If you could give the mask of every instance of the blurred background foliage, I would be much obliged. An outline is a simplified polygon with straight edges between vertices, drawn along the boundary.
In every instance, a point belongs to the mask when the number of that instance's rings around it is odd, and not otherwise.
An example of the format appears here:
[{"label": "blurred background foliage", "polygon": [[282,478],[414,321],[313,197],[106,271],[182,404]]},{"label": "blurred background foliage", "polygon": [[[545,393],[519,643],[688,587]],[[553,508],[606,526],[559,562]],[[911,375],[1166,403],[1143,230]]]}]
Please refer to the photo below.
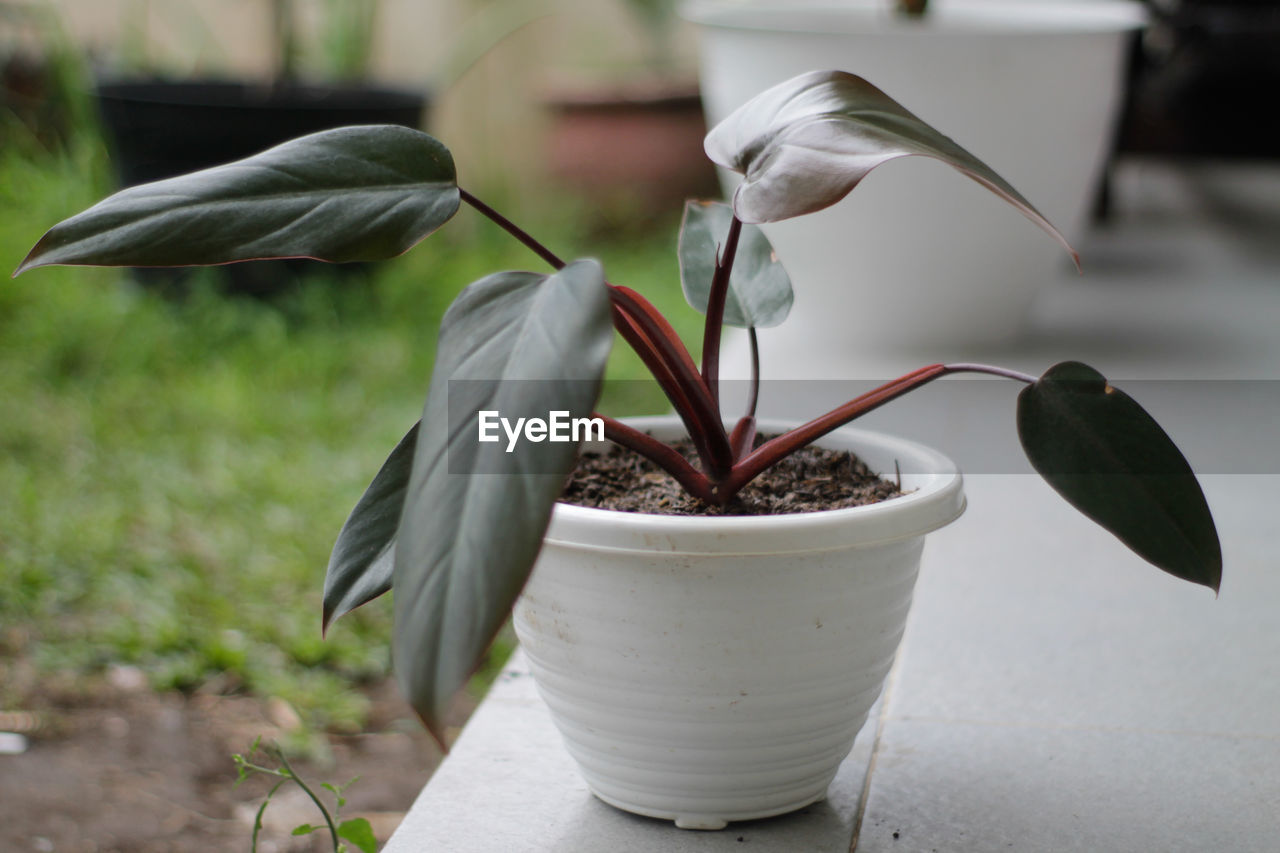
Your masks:
[{"label": "blurred background foliage", "polygon": [[[175,291],[141,287],[123,270],[46,268],[0,284],[0,707],[15,707],[40,680],[60,674],[72,680],[118,663],[139,667],[156,689],[243,691],[288,700],[313,729],[356,730],[366,710],[358,685],[388,675],[391,602],[386,597],[341,620],[321,638],[320,596],[329,550],[343,520],[387,453],[418,415],[427,387],[439,318],[464,285],[495,269],[540,269],[540,261],[467,209],[453,223],[405,256],[355,276],[315,275],[266,300],[227,295],[213,275],[197,275]],[[73,50],[44,52],[38,116],[10,97],[0,111],[0,265],[12,270],[47,227],[112,191],[106,151],[85,96],[84,64]],[[569,199],[531,198],[499,186],[490,200],[566,257],[601,257],[612,280],[645,292],[690,335],[701,319],[682,303],[674,250],[678,216],[629,228]],[[647,382],[611,383],[603,409],[617,415],[662,410],[662,395]],[[619,345],[609,372],[612,379],[640,379],[643,367]]]}]

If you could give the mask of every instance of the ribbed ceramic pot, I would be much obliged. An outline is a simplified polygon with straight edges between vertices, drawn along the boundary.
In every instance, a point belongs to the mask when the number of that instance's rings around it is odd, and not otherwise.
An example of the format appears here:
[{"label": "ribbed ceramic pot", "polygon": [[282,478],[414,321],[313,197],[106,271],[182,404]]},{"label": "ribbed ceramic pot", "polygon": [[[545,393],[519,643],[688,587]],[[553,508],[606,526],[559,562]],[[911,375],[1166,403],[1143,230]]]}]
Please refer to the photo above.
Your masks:
[{"label": "ribbed ceramic pot", "polygon": [[[866,507],[767,517],[670,517],[557,505],[536,569],[515,610],[515,629],[552,716],[591,790],[603,801],[638,814],[673,820],[681,828],[718,829],[733,821],[772,816],[796,810],[822,798],[882,687],[904,629],[926,533],[954,520],[965,508],[961,476],[946,457],[913,442],[845,428],[819,442],[827,447],[853,450],[879,472],[901,467],[904,496]],[[681,433],[673,419],[641,419],[631,423],[670,440]]]}]

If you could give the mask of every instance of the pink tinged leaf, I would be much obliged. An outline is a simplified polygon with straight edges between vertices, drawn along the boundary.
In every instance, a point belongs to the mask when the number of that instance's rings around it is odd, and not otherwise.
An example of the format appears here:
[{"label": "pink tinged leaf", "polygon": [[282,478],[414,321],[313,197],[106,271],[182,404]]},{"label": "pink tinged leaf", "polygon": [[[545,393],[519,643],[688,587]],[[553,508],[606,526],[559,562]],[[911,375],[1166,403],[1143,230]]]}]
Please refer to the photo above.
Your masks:
[{"label": "pink tinged leaf", "polygon": [[843,199],[874,167],[905,156],[925,156],[944,162],[995,193],[1056,239],[1078,264],[1078,257],[1061,233],[1003,178],[948,137],[931,127],[864,79],[843,71],[810,72],[771,88],[734,111],[708,134],[704,146],[711,160],[744,176],[732,202],[737,216],[747,223],[774,222],[821,210]]}]

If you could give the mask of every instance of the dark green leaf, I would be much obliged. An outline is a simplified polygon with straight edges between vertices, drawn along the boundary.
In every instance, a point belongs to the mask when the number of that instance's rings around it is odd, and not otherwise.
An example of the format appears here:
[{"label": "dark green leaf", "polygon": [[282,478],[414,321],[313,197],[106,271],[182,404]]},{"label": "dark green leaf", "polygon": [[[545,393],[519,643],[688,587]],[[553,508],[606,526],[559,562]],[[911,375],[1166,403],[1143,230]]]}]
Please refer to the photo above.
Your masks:
[{"label": "dark green leaf", "polygon": [[[793,297],[790,279],[763,232],[755,225],[743,225],[727,292],[723,323],[742,328],[765,328],[775,326],[784,321],[790,311]],[[719,248],[723,245],[733,217],[732,209],[727,204],[691,201],[686,203],[678,251],[682,287],[688,303],[701,313],[706,313]]]},{"label": "dark green leaf", "polygon": [[931,157],[948,164],[1000,196],[1059,241],[1075,257],[1064,237],[1016,190],[982,162],[863,79],[843,71],[810,72],[769,89],[736,110],[708,134],[705,148],[712,160],[745,176],[733,198],[734,211],[745,222],[773,222],[817,211],[840,201],[875,167],[896,158],[914,155]]},{"label": "dark green leaf", "polygon": [[237,162],[121,191],[48,231],[15,272],[50,264],[149,266],[211,265],[258,258],[307,257],[336,262],[381,260],[402,253],[451,218],[460,203],[450,152],[432,136],[396,125],[342,128],[308,135]]},{"label": "dark green leaf", "polygon": [[371,826],[366,818],[352,818],[339,824],[337,831],[339,837],[354,844],[363,853],[377,853],[377,843]]},{"label": "dark green leaf", "polygon": [[510,272],[489,276],[469,286],[449,309],[444,320],[395,552],[395,616],[394,659],[401,686],[430,731],[441,741],[443,717],[450,700],[475,669],[525,583],[577,448],[572,443],[520,443],[509,453],[506,442],[477,442],[477,410],[492,410],[507,418],[546,417],[550,411],[568,411],[573,418],[590,416],[613,337],[608,291],[598,263],[579,260],[552,276]]},{"label": "dark green leaf", "polygon": [[1095,370],[1076,361],[1057,364],[1019,394],[1017,413],[1018,435],[1033,466],[1065,499],[1154,565],[1180,578],[1219,590],[1223,560],[1216,529],[1201,488],[1186,460],[1162,428],[1132,399],[1111,385]]},{"label": "dark green leaf", "polygon": [[319,828],[313,825],[304,823],[295,827],[291,832],[291,835],[296,836],[301,836],[310,834]]},{"label": "dark green leaf", "polygon": [[387,592],[391,588],[394,562],[394,539],[408,485],[419,425],[415,424],[392,451],[342,527],[330,557],[324,587],[322,629],[326,630],[333,620]]}]

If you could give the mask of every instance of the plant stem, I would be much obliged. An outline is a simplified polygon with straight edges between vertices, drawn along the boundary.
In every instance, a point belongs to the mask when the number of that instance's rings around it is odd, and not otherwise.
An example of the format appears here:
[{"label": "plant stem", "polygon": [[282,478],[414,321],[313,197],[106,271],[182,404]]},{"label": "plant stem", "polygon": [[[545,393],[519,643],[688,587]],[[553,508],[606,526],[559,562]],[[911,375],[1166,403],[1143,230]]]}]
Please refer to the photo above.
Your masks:
[{"label": "plant stem", "polygon": [[813,420],[760,446],[738,463],[724,485],[724,490],[731,496],[766,469],[844,424],[902,395],[947,373],[946,365],[934,364],[919,369],[868,392]]},{"label": "plant stem", "polygon": [[683,422],[691,440],[705,465],[711,457],[707,432],[702,423],[694,414],[696,410],[685,391],[685,387],[674,374],[655,346],[633,319],[615,304],[613,308],[615,327],[624,339],[639,356],[664,392]]},{"label": "plant stem", "polygon": [[459,186],[460,199],[470,205],[483,215],[501,227],[554,268],[558,270],[565,267],[566,263],[543,244],[497,211]]},{"label": "plant stem", "polygon": [[340,841],[337,829],[327,808],[317,796],[293,770],[282,750],[278,752],[278,757],[284,769],[294,781],[312,801],[320,811],[328,828],[334,850],[339,849]]},{"label": "plant stem", "polygon": [[[608,284],[610,296],[615,308],[614,325],[646,364],[667,393],[684,420],[709,472],[717,479],[726,476],[733,462],[733,455],[719,413],[718,402],[708,388],[682,341],[659,311],[639,294],[629,288]],[[497,211],[459,186],[460,199],[494,222],[557,270],[566,267],[565,262],[538,240]],[[671,393],[677,385],[683,392],[679,399]]]},{"label": "plant stem", "polygon": [[945,366],[947,373],[971,372],[982,373],[1015,380],[1030,384],[1036,383],[1037,378],[1031,375],[1005,368],[975,363],[953,363]]},{"label": "plant stem", "polygon": [[675,449],[649,435],[611,418],[596,413],[592,416],[603,419],[606,439],[630,449],[652,461],[672,476],[694,497],[707,503],[715,503],[714,490],[708,478],[698,471]]},{"label": "plant stem", "polygon": [[745,458],[752,449],[756,435],[756,418],[752,415],[744,415],[736,424],[730,436],[730,443],[734,454],[735,464]]},{"label": "plant stem", "polygon": [[719,409],[718,378],[719,355],[724,312],[731,273],[740,237],[742,223],[735,214],[732,219],[722,254],[718,257],[709,295],[704,328],[702,374],[718,413]]},{"label": "plant stem", "polygon": [[[258,838],[263,827],[263,818],[266,809],[275,793],[289,780],[286,778],[282,778],[269,790],[260,806],[256,812],[251,838],[251,848],[250,853],[257,853],[258,849]],[[277,775],[281,775],[273,771],[265,771]]]},{"label": "plant stem", "polygon": [[[664,362],[687,397],[688,412],[679,412],[687,424],[691,419],[698,424],[698,430],[705,439],[706,451],[698,450],[709,473],[717,481],[727,475],[733,463],[733,456],[717,405],[704,380],[679,337],[660,313],[639,294],[625,287],[610,285],[614,302],[639,328],[652,346],[664,356]],[[691,433],[696,444],[700,436]],[[646,354],[637,349],[643,360]],[[636,344],[629,340],[631,345],[636,349]]]},{"label": "plant stem", "polygon": [[729,498],[762,472],[784,458],[841,426],[904,394],[945,375],[964,372],[982,373],[1011,379],[1029,384],[1036,382],[1036,378],[1027,374],[1005,368],[973,363],[954,363],[949,365],[935,364],[920,368],[858,397],[832,411],[762,445],[737,463],[722,489],[727,495],[723,499]]},{"label": "plant stem", "polygon": [[639,293],[625,286],[609,285],[611,298],[614,304],[634,320],[663,347],[665,355],[671,360],[673,372],[685,379],[694,381],[696,385],[705,387],[694,361],[678,334],[658,309]]},{"label": "plant stem", "polygon": [[[675,365],[677,361],[684,360],[696,371],[692,361],[679,338],[656,310],[637,293],[628,289],[621,293],[616,286],[609,285],[611,299],[628,317],[643,325],[647,322],[640,317],[641,313],[661,320],[659,334],[649,336],[656,348],[665,340],[673,346],[654,350],[668,365],[674,374],[679,372]],[[499,212],[459,186],[460,198],[502,228],[555,269],[563,269],[567,264],[546,246]],[[623,326],[617,323],[615,314],[615,325],[626,334]]]}]

